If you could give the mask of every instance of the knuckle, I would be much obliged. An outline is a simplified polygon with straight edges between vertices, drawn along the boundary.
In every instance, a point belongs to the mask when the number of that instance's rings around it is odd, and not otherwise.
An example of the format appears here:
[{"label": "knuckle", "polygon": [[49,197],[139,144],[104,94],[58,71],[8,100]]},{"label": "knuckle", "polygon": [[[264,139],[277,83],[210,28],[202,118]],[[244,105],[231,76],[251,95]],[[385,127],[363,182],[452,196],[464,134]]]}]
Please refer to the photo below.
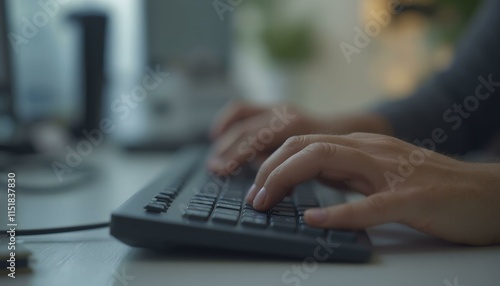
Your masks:
[{"label": "knuckle", "polygon": [[272,171],[269,175],[267,181],[268,184],[270,182],[276,185],[279,185],[280,188],[284,188],[285,189],[290,188],[294,185],[291,182],[290,178],[289,178],[282,176],[282,167],[278,167]]},{"label": "knuckle", "polygon": [[270,163],[266,160],[261,166],[256,177],[258,178],[256,179],[267,179],[271,175],[273,170],[270,165]]},{"label": "knuckle", "polygon": [[270,172],[269,177],[268,175],[268,180],[273,181],[274,181],[280,178],[280,175],[281,171],[279,167]]},{"label": "knuckle", "polygon": [[295,149],[299,147],[300,146],[304,145],[307,139],[306,140],[306,136],[298,135],[299,136],[294,136],[290,137],[284,142],[283,147],[287,149]]},{"label": "knuckle", "polygon": [[309,154],[317,154],[323,156],[334,156],[337,151],[337,146],[338,145],[321,142],[317,142],[310,144],[305,148],[303,150],[304,153]]},{"label": "knuckle", "polygon": [[365,144],[370,146],[376,150],[391,150],[393,151],[402,149],[402,145],[400,140],[396,138],[388,136],[384,136],[382,137],[376,137],[370,138],[365,140]]},{"label": "knuckle", "polygon": [[381,144],[392,147],[395,146],[399,146],[399,144],[400,140],[395,138],[396,137],[387,136],[385,136],[378,139]]}]

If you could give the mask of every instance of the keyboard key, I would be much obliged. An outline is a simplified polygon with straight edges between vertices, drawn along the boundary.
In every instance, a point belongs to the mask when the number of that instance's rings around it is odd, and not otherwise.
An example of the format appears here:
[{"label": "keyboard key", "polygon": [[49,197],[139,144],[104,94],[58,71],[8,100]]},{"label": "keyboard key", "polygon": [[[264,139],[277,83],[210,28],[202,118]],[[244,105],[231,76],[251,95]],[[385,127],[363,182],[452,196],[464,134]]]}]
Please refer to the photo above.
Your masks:
[{"label": "keyboard key", "polygon": [[295,217],[291,217],[283,216],[272,215],[270,219],[271,223],[272,221],[279,222],[293,224],[295,225],[296,223],[296,219]]},{"label": "keyboard key", "polygon": [[240,201],[236,201],[224,199],[219,199],[219,201],[218,202],[222,204],[226,204],[240,207],[241,210],[241,203]]},{"label": "keyboard key", "polygon": [[197,220],[206,221],[208,218],[210,213],[211,212],[207,211],[192,209],[187,209],[184,214],[184,218],[185,217],[191,220]]},{"label": "keyboard key", "polygon": [[204,205],[211,206],[211,208],[214,204],[214,202],[202,200],[196,199],[192,199],[190,202],[190,204]]},{"label": "keyboard key", "polygon": [[217,223],[221,223],[234,225],[237,223],[238,219],[238,213],[235,215],[220,212],[216,210],[213,214],[212,217],[212,221]]},{"label": "keyboard key", "polygon": [[153,203],[158,204],[164,206],[165,210],[169,208],[170,204],[166,202],[154,200],[150,201],[150,203]]},{"label": "keyboard key", "polygon": [[230,215],[238,217],[240,214],[240,212],[236,210],[233,210],[221,208],[215,208],[214,213],[216,212],[219,213]]},{"label": "keyboard key", "polygon": [[155,196],[155,198],[157,201],[161,201],[166,202],[170,204],[173,202],[173,198],[172,200],[171,196],[160,194],[159,194]]},{"label": "keyboard key", "polygon": [[206,211],[210,212],[212,209],[212,207],[210,206],[194,204],[189,204],[187,207],[187,209],[191,209],[196,210]]},{"label": "keyboard key", "polygon": [[243,208],[246,210],[246,209],[251,210],[255,210],[252,205],[251,205],[247,203],[246,203]]},{"label": "keyboard key", "polygon": [[150,202],[145,206],[143,207],[149,212],[158,213],[166,211],[166,207],[165,206],[154,202]]},{"label": "keyboard key", "polygon": [[291,217],[295,217],[295,212],[291,211],[282,211],[273,209],[272,211],[271,209],[271,214],[273,215],[282,216]]},{"label": "keyboard key", "polygon": [[261,212],[250,210],[244,210],[242,214],[242,216],[247,217],[263,219],[267,219],[267,213]]},{"label": "keyboard key", "polygon": [[267,219],[259,218],[245,216],[241,218],[241,224],[244,226],[259,228],[265,228],[267,225]]},{"label": "keyboard key", "polygon": [[197,197],[196,196],[192,198],[191,201],[202,201],[211,203],[215,203],[215,199],[211,198],[199,197]]},{"label": "keyboard key", "polygon": [[221,203],[218,203],[216,207],[219,208],[229,209],[233,210],[240,211],[241,207],[237,205]]}]

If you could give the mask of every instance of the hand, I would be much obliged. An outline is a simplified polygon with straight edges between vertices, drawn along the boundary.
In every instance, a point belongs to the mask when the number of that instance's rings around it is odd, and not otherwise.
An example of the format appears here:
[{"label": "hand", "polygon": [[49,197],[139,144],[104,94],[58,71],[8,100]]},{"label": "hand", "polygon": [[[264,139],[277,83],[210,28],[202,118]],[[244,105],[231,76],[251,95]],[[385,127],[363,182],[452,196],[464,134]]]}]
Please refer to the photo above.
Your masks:
[{"label": "hand", "polygon": [[213,125],[211,132],[211,136],[214,141],[213,153],[208,162],[208,167],[211,171],[231,173],[245,163],[254,163],[258,165],[265,159],[288,138],[295,135],[322,133],[331,134],[346,134],[357,131],[392,135],[392,128],[387,120],[376,114],[367,114],[351,115],[347,117],[319,118],[314,118],[307,116],[292,106],[285,105],[274,107],[254,106],[240,102],[233,102],[223,109]]},{"label": "hand", "polygon": [[234,170],[246,162],[257,162],[265,158],[285,141],[290,136],[309,133],[313,133],[316,129],[320,129],[318,122],[306,116],[293,107],[284,105],[276,107],[272,107],[254,106],[240,102],[233,102],[223,109],[219,116],[216,120],[211,131],[211,137],[215,142],[212,156],[208,163],[209,169],[216,172]]},{"label": "hand", "polygon": [[279,202],[295,185],[310,179],[316,178],[333,185],[341,181],[353,189],[368,196],[360,201],[322,208],[308,209],[305,214],[305,220],[309,225],[326,228],[364,228],[388,222],[400,222],[423,232],[452,242],[477,245],[500,244],[500,164],[475,164],[463,162],[413,145],[388,136],[358,133],[345,136],[321,135],[298,136],[290,138],[274,153],[262,165],[248,194],[246,200],[259,210],[267,210]]}]

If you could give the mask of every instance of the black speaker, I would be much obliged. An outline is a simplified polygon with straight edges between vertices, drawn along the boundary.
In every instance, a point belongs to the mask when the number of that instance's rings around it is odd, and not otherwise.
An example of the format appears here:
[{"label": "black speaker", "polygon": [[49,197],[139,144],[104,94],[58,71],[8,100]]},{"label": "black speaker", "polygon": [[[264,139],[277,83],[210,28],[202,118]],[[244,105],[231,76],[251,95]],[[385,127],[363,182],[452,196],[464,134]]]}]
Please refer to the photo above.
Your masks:
[{"label": "black speaker", "polygon": [[101,12],[79,12],[71,15],[71,19],[81,26],[81,35],[82,51],[80,60],[80,64],[82,77],[82,84],[81,88],[85,98],[85,103],[83,117],[83,121],[73,129],[73,134],[77,137],[81,137],[83,129],[90,130],[98,128],[102,113],[102,98],[105,82],[105,56],[108,20],[107,15]]}]

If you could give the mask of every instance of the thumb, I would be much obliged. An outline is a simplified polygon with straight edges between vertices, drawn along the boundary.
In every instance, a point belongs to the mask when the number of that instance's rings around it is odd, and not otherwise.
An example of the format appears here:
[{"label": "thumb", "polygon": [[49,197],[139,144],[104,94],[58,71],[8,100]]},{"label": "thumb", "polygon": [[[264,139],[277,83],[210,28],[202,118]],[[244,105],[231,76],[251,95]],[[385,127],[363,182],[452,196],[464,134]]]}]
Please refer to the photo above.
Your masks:
[{"label": "thumb", "polygon": [[404,193],[385,192],[372,195],[359,201],[323,208],[316,208],[310,209],[305,212],[305,220],[307,224],[318,227],[327,228],[342,228],[359,229],[390,222],[399,222],[408,216],[410,209],[407,202],[407,197]]}]

